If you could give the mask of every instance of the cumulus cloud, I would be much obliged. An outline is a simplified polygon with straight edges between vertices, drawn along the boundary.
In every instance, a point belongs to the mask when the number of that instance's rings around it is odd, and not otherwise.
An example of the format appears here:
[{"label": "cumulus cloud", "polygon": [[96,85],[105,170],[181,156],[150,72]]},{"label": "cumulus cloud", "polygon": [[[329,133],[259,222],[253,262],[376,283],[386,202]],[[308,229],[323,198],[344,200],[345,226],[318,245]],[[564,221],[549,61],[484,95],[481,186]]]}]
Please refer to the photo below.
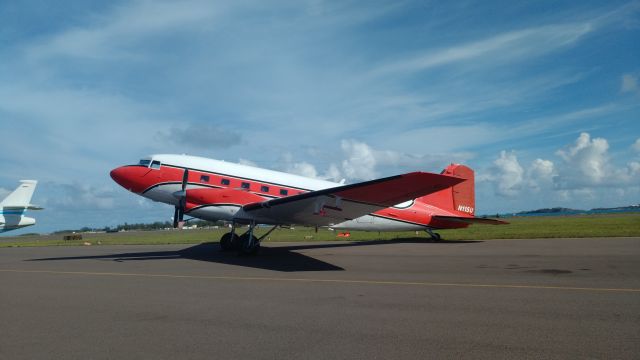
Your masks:
[{"label": "cumulus cloud", "polygon": [[[416,170],[435,171],[452,162],[462,162],[473,155],[465,153],[427,155],[417,155],[388,150],[376,149],[364,142],[352,139],[342,139],[341,144],[341,153],[331,154],[336,156],[326,169],[316,166],[308,161],[296,161],[293,154],[289,152],[283,153],[278,161],[280,170],[309,177],[338,182],[344,180],[350,182],[364,181],[395,174]],[[318,152],[310,148],[309,153],[313,156],[317,156]]]},{"label": "cumulus cloud", "polygon": [[382,174],[389,175],[403,172],[420,170],[429,171],[434,171],[452,162],[457,163],[465,162],[474,156],[470,153],[451,153],[429,154],[425,155],[421,154],[411,154],[397,151],[376,149],[364,142],[351,139],[341,140],[341,147],[344,159],[341,163],[341,170],[345,177],[350,180],[370,180],[382,176]]},{"label": "cumulus cloud", "polygon": [[185,126],[179,127],[173,127],[166,131],[159,131],[155,134],[161,140],[170,142],[176,145],[188,148],[211,149],[227,148],[239,144],[242,139],[241,135],[234,131],[228,130],[220,126],[213,124],[200,124],[190,123]]},{"label": "cumulus cloud", "polygon": [[351,179],[358,179],[367,180],[374,179],[377,175],[375,168],[377,163],[376,156],[373,149],[365,143],[354,140],[342,140],[341,145],[342,150],[346,157],[342,162],[342,168],[346,176]]},{"label": "cumulus cloud", "polygon": [[560,187],[578,187],[586,185],[597,185],[603,183],[611,173],[607,171],[610,162],[608,154],[609,145],[606,139],[602,138],[593,138],[587,133],[581,133],[574,144],[555,153],[565,161],[562,167]]},{"label": "cumulus cloud", "polygon": [[494,161],[490,174],[483,176],[481,176],[479,180],[489,180],[493,182],[495,186],[495,191],[497,195],[508,197],[512,197],[517,195],[521,189],[523,184],[525,171],[519,162],[514,151],[509,152],[505,151],[501,151],[499,158]]},{"label": "cumulus cloud", "polygon": [[287,172],[307,177],[314,178],[318,178],[318,173],[314,166],[309,163],[302,161],[304,162],[300,162],[291,164],[287,167]]},{"label": "cumulus cloud", "polygon": [[542,188],[551,188],[553,180],[556,175],[556,172],[553,161],[540,159],[534,160],[526,172],[529,187],[536,190],[540,190]]},{"label": "cumulus cloud", "polygon": [[[640,185],[640,162],[636,161],[628,162],[626,166],[615,166],[613,160],[609,154],[609,144],[605,138],[593,138],[587,133],[581,133],[575,142],[557,151],[556,155],[561,159],[557,164],[550,160],[536,158],[526,169],[521,166],[514,152],[502,151],[488,173],[482,173],[477,177],[477,181],[487,181],[494,185],[496,194],[501,196],[512,197],[523,194],[524,190],[543,191],[550,195],[553,194],[557,199],[567,201],[578,196],[584,199],[595,199],[599,189],[609,188],[618,192],[626,192]],[[631,147],[635,148],[639,140]]]},{"label": "cumulus cloud", "polygon": [[634,143],[632,146],[632,149],[639,153],[640,153],[640,138],[638,138]]}]

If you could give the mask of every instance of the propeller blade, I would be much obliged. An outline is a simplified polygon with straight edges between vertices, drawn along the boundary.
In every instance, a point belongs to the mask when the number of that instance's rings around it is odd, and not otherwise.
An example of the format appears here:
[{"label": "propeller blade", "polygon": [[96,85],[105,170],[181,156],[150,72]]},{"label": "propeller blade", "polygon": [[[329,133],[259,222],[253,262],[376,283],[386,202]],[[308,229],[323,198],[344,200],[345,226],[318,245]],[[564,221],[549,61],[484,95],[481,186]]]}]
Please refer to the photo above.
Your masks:
[{"label": "propeller blade", "polygon": [[179,217],[179,208],[177,205],[175,208],[173,220],[173,227],[176,228],[178,227]]},{"label": "propeller blade", "polygon": [[179,210],[178,215],[179,222],[183,222],[184,218],[184,214],[186,205],[186,198],[183,197],[180,201],[180,204],[178,210]]},{"label": "propeller blade", "polygon": [[188,177],[189,173],[188,169],[185,169],[183,175],[182,183],[182,187],[181,188],[183,192],[186,188],[188,181]]},{"label": "propeller blade", "polygon": [[178,228],[179,224],[184,221],[184,215],[186,204],[186,189],[188,182],[188,176],[189,174],[188,169],[185,169],[183,175],[181,186],[181,191],[174,193],[174,196],[179,195],[180,196],[178,204],[175,208],[174,214],[173,225],[174,228]]}]

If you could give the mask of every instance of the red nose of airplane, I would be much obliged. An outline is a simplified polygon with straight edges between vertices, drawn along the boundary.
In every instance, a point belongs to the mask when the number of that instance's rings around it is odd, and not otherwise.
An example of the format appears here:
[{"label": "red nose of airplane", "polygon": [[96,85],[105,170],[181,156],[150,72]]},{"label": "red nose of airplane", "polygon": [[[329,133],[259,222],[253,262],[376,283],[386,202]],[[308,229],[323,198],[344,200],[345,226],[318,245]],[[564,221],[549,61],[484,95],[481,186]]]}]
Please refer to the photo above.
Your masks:
[{"label": "red nose of airplane", "polygon": [[147,187],[144,180],[144,176],[148,173],[148,168],[144,167],[134,166],[124,166],[111,170],[110,175],[113,180],[124,188],[132,192],[137,193],[142,193]]}]

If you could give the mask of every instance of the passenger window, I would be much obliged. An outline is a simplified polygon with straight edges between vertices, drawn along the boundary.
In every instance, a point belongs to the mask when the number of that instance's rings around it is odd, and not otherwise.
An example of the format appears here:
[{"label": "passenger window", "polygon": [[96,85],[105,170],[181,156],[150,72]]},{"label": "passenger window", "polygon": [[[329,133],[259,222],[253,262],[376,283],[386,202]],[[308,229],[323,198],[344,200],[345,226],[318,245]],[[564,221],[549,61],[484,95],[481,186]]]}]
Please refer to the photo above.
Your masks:
[{"label": "passenger window", "polygon": [[288,190],[284,189],[280,189],[280,195],[286,196],[287,194],[288,196]]},{"label": "passenger window", "polygon": [[160,161],[155,161],[155,160],[151,162],[151,169],[160,169],[161,165]]},{"label": "passenger window", "polygon": [[221,179],[221,184],[224,185],[230,185],[230,180],[228,179],[223,179],[225,178]]},{"label": "passenger window", "polygon": [[202,182],[208,183],[210,181],[210,177],[207,175],[201,175],[200,180]]},{"label": "passenger window", "polygon": [[261,192],[269,192],[269,187],[267,186],[263,186],[265,185],[261,186]]},{"label": "passenger window", "polygon": [[249,189],[250,187],[250,183],[246,182],[242,182],[241,187],[244,189]]}]

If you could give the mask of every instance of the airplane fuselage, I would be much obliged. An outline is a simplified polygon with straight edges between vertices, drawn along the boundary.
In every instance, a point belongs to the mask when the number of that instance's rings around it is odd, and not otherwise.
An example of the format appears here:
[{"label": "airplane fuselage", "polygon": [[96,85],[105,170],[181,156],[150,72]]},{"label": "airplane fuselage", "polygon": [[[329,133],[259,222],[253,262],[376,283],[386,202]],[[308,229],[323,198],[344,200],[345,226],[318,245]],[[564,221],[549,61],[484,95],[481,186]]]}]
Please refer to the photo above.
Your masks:
[{"label": "airplane fuselage", "polygon": [[[111,173],[113,179],[128,190],[155,201],[177,206],[179,202],[177,194],[181,191],[183,172],[188,169],[187,190],[192,191],[199,189],[229,189],[218,193],[215,198],[202,203],[206,205],[191,204],[188,210],[189,215],[202,219],[213,221],[222,220],[231,221],[242,213],[242,206],[250,203],[302,194],[309,192],[337,187],[342,184],[297,175],[217,160],[185,155],[155,155],[152,157],[141,160],[139,164],[121,167]],[[331,228],[344,230],[389,231],[399,231],[422,230],[429,227],[438,227],[431,219],[431,214],[442,214],[442,210],[418,201],[407,201],[392,207],[386,208],[364,216],[330,225]],[[448,227],[466,227],[466,224],[448,224]]]}]

